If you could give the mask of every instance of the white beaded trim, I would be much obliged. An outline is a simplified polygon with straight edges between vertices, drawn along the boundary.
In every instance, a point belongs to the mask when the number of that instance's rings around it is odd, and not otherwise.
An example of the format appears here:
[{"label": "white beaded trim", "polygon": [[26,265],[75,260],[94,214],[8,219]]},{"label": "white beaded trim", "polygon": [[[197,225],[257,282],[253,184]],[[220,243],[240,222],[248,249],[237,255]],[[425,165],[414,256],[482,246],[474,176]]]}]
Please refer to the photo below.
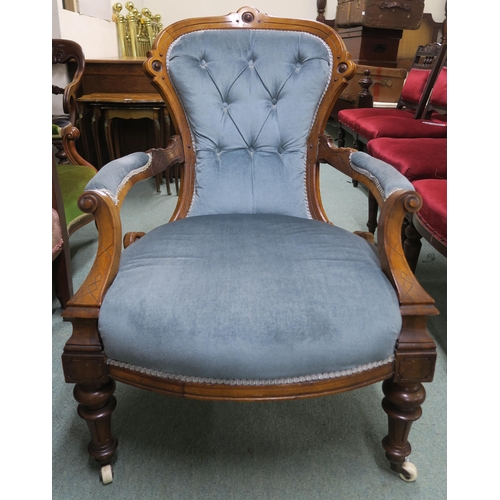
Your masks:
[{"label": "white beaded trim", "polygon": [[93,190],[91,190],[97,192],[102,193],[110,197],[113,201],[116,206],[119,202],[119,195],[121,191],[130,178],[137,174],[142,172],[148,169],[152,162],[152,156],[150,153],[146,153],[149,159],[145,164],[135,169],[130,171],[122,180],[118,186],[115,193],[106,188],[102,188]]},{"label": "white beaded trim", "polygon": [[349,369],[332,372],[294,377],[269,379],[220,379],[170,374],[156,370],[136,366],[131,364],[110,359],[107,360],[108,365],[124,368],[151,376],[187,383],[211,384],[237,386],[265,386],[291,384],[324,380],[328,380],[359,373],[394,362],[394,355],[384,360],[373,362]]}]

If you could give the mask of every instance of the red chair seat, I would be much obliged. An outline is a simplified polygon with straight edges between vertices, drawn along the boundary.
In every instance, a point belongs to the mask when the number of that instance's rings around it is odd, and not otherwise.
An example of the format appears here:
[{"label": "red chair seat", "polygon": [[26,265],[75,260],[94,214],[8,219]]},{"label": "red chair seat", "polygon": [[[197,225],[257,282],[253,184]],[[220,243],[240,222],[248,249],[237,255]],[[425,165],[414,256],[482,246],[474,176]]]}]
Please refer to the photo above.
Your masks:
[{"label": "red chair seat", "polygon": [[354,131],[357,131],[359,120],[367,118],[390,117],[396,117],[408,119],[414,119],[414,110],[409,109],[381,108],[355,108],[353,109],[346,109],[338,111],[338,121],[344,126],[349,128]]},{"label": "red chair seat", "polygon": [[422,179],[413,182],[414,188],[422,197],[423,201],[423,205],[421,209],[416,215],[419,221],[429,232],[432,236],[446,246],[447,242],[447,179]]},{"label": "red chair seat", "polygon": [[399,117],[381,117],[379,118],[370,118],[359,120],[355,131],[368,141],[380,137],[403,138],[447,138],[447,124],[441,121],[421,120],[408,119]]},{"label": "red chair seat", "polygon": [[393,166],[402,174],[411,181],[419,179],[432,178],[447,179],[447,138],[402,138],[396,139],[383,137],[371,140],[367,145],[367,150],[369,154],[376,158],[386,162]]}]

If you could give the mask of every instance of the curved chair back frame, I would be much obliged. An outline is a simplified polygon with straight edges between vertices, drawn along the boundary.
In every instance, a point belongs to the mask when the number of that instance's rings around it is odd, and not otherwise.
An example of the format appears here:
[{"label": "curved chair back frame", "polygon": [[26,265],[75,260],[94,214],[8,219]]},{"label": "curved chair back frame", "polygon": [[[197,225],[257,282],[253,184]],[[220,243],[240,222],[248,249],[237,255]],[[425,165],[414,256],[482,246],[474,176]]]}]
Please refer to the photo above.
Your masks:
[{"label": "curved chair back frame", "polygon": [[171,45],[181,36],[198,30],[226,30],[233,29],[254,30],[265,29],[293,31],[306,30],[324,41],[335,56],[332,78],[323,97],[323,102],[329,102],[331,106],[321,106],[311,130],[308,142],[308,154],[306,172],[307,193],[311,215],[318,220],[327,220],[319,198],[318,172],[316,162],[316,147],[319,137],[324,131],[333,106],[350,79],[354,76],[356,66],[352,61],[341,38],[327,26],[313,21],[273,18],[250,7],[245,7],[227,16],[181,21],[165,29],[156,39],[144,65],[145,72],[152,79],[152,83],[162,97],[173,121],[176,133],[182,136],[183,141],[185,162],[179,202],[172,220],[185,217],[188,212],[194,192],[195,174],[195,154],[188,123],[183,109],[166,68],[166,56]]}]

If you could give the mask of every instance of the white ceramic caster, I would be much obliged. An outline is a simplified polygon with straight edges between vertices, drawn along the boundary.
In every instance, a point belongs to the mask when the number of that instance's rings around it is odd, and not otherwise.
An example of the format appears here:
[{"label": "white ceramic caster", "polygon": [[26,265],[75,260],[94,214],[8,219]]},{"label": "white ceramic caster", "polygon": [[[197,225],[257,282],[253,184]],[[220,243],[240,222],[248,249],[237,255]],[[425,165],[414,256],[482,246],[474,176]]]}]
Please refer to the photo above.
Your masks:
[{"label": "white ceramic caster", "polygon": [[402,473],[399,474],[400,478],[407,482],[412,482],[416,480],[417,478],[417,470],[416,466],[412,463],[408,461],[406,461],[402,464],[402,468],[409,474],[409,477],[407,477]]},{"label": "white ceramic caster", "polygon": [[101,480],[104,485],[110,484],[113,480],[113,471],[112,466],[109,464],[102,467],[100,473]]}]

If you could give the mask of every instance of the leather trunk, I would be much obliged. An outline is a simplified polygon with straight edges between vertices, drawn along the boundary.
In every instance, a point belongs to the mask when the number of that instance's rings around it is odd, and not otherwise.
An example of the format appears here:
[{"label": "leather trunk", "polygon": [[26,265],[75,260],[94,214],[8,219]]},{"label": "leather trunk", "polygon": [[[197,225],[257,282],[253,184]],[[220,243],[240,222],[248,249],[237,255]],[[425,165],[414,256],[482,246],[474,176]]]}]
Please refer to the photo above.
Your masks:
[{"label": "leather trunk", "polygon": [[336,15],[336,25],[343,28],[361,26],[376,28],[413,30],[418,29],[422,21],[424,8],[424,0],[400,0],[396,1],[388,0],[338,0]]}]

